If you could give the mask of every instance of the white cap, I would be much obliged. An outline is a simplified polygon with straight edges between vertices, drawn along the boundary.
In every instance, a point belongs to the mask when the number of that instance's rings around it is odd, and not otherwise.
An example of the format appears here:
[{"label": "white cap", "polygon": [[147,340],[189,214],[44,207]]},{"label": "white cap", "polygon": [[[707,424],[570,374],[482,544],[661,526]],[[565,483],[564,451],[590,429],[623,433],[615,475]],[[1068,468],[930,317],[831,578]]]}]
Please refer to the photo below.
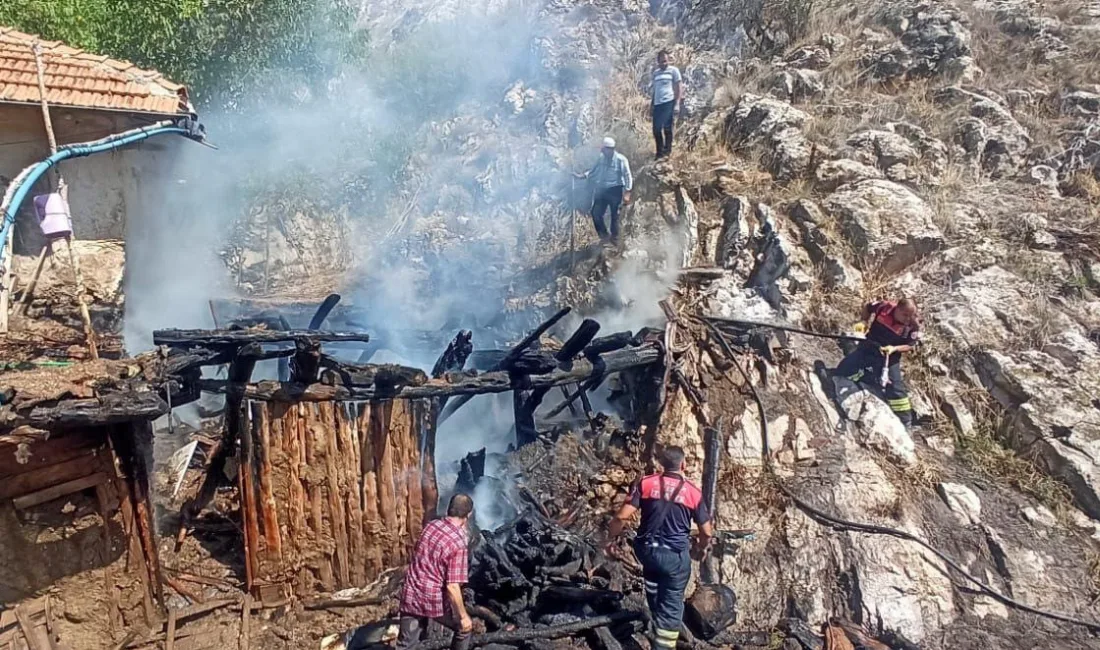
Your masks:
[{"label": "white cap", "polygon": [[615,148],[616,144],[615,140],[611,137],[606,137],[603,139],[602,146],[605,148]]}]

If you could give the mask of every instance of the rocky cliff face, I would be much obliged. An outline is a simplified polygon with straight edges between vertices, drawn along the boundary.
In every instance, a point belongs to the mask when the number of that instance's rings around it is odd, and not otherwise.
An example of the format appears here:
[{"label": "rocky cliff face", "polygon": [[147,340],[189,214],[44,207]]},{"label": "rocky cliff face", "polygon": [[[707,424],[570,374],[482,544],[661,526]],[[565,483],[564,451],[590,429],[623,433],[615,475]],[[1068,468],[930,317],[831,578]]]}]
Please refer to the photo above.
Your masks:
[{"label": "rocky cliff face", "polygon": [[[923,307],[929,344],[905,364],[923,426],[908,433],[880,400],[852,386],[823,382],[814,365],[834,366],[841,354],[835,343],[793,335],[776,338],[749,374],[765,401],[771,459],[789,488],[836,517],[900,529],[930,542],[991,588],[1028,605],[1091,620],[1100,619],[1097,541],[1100,537],[1100,107],[1100,7],[1081,2],[946,1],[849,4],[761,3],[774,19],[733,0],[423,2],[370,2],[364,14],[378,48],[397,48],[429,30],[519,30],[523,35],[495,53],[519,58],[503,82],[457,104],[449,117],[422,126],[420,154],[409,160],[392,229],[367,235],[395,246],[371,259],[382,271],[398,257],[415,278],[409,288],[435,295],[445,286],[511,283],[500,300],[511,309],[567,303],[636,327],[660,315],[655,300],[670,294],[681,314],[779,320],[831,332],[849,326],[864,299],[910,295]],[[707,402],[696,408],[684,391],[674,391],[659,436],[701,458],[703,419],[724,424],[725,441],[719,526],[757,529],[757,537],[721,561],[721,574],[739,593],[742,625],[760,628],[792,614],[816,624],[837,614],[877,631],[891,630],[926,648],[1100,648],[1087,629],[1023,612],[982,593],[922,547],[890,536],[835,530],[788,502],[762,467],[761,421],[741,380],[715,352],[704,329],[690,325],[675,361]],[[600,251],[586,217],[577,218],[570,254],[570,208],[585,201],[566,173],[593,161],[595,142],[612,133],[635,167],[637,186],[621,252]],[[645,82],[650,63],[663,46],[684,72],[686,99],[674,157],[654,164],[650,151]],[[432,261],[471,258],[458,274]]]}]

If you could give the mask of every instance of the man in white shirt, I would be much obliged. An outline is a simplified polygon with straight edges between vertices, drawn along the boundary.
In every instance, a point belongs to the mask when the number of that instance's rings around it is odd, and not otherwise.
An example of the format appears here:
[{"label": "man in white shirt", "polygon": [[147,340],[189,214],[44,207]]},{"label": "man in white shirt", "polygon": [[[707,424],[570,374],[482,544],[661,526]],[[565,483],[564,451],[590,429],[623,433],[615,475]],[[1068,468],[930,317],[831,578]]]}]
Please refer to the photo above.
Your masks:
[{"label": "man in white shirt", "polygon": [[[588,179],[594,190],[594,197],[591,214],[595,228],[603,241],[617,244],[619,235],[619,210],[623,203],[629,203],[633,182],[629,162],[625,156],[615,150],[616,144],[613,138],[605,137],[602,144],[601,154],[593,168],[586,173],[575,173],[575,177]],[[610,234],[604,223],[604,214],[610,210]]]},{"label": "man in white shirt", "polygon": [[657,56],[657,65],[652,74],[652,127],[657,151],[656,155],[658,159],[670,155],[672,146],[674,120],[681,103],[682,75],[678,68],[669,64],[669,56],[667,51],[663,50]]}]

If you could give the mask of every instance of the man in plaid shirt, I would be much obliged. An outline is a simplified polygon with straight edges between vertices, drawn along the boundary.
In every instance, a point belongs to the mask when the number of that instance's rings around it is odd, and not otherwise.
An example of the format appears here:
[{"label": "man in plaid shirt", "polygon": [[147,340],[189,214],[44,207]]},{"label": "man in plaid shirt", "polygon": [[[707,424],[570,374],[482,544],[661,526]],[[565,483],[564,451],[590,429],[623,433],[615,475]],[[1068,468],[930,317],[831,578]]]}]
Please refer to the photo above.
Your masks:
[{"label": "man in plaid shirt", "polygon": [[[423,639],[431,620],[453,630],[452,650],[466,650],[469,646],[472,623],[463,603],[462,587],[468,580],[468,541],[467,524],[474,508],[471,496],[457,493],[450,501],[446,517],[428,523],[422,531],[406,575],[400,602],[400,628],[396,648],[401,649],[410,647]],[[444,591],[447,596],[445,608]]]}]

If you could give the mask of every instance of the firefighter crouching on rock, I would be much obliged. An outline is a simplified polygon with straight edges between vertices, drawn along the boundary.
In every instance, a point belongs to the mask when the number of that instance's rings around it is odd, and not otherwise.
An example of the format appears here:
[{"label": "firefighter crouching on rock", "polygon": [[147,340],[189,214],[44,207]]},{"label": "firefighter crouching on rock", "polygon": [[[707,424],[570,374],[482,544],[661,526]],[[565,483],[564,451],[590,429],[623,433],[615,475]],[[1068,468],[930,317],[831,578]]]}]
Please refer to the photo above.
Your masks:
[{"label": "firefighter crouching on rock", "polygon": [[[609,526],[607,548],[608,555],[616,556],[618,552],[615,544],[626,523],[637,511],[641,510],[641,522],[633,547],[642,566],[647,601],[655,630],[655,650],[673,650],[679,637],[684,608],[684,594],[691,575],[691,559],[703,560],[713,536],[711,516],[704,504],[701,489],[683,477],[684,451],[678,447],[667,447],[660,456],[662,472],[642,478],[632,489],[629,499],[615,515]],[[693,521],[699,526],[699,534],[694,551],[689,554],[691,525]]]},{"label": "firefighter crouching on rock", "polygon": [[880,384],[881,378],[886,380],[886,385],[880,387],[889,406],[907,428],[913,425],[915,419],[908,390],[900,368],[902,354],[913,350],[921,341],[921,329],[916,302],[906,298],[895,302],[883,300],[866,304],[861,315],[867,338],[852,353],[845,357],[836,370],[836,374],[857,383]]}]

